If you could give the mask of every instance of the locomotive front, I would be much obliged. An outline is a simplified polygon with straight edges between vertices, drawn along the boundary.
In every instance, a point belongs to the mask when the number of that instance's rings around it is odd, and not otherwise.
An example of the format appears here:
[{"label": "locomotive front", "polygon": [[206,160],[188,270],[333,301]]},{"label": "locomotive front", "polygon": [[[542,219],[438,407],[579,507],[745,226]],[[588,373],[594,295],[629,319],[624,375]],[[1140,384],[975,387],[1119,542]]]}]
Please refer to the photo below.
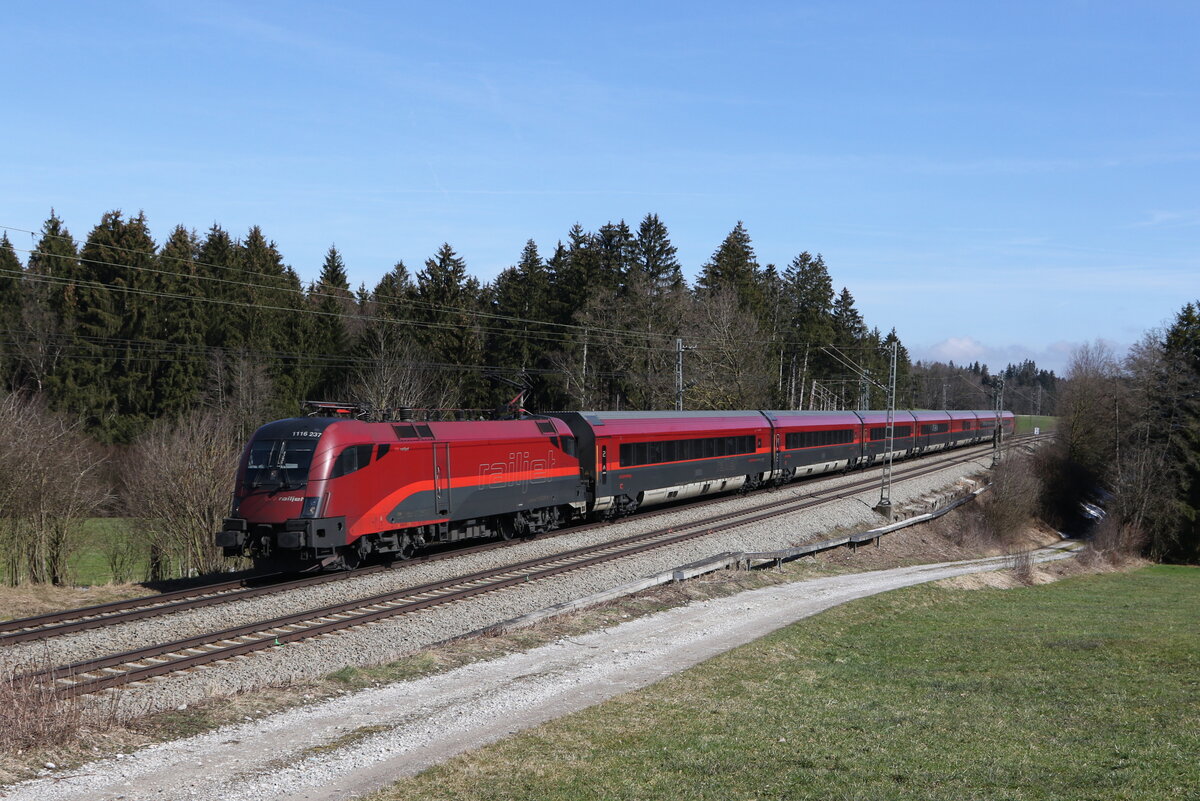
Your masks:
[{"label": "locomotive front", "polygon": [[283,420],[267,424],[257,430],[244,450],[238,470],[230,515],[216,536],[216,543],[228,557],[247,555],[259,562],[294,561],[303,548],[314,556],[330,555],[347,542],[345,517],[321,517],[328,500],[325,484],[335,445],[325,433],[335,421],[328,418],[306,417]]}]

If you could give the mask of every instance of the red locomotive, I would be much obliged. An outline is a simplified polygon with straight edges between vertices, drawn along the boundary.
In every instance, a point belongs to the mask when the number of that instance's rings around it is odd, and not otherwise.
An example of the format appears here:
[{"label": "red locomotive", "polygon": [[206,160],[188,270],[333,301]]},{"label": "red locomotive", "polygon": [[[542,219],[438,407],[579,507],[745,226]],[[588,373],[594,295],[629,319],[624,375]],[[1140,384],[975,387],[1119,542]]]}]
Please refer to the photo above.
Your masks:
[{"label": "red locomotive", "polygon": [[[285,566],[354,566],[369,557],[407,558],[423,546],[468,538],[532,536],[584,518],[629,514],[637,508],[873,464],[887,456],[887,412],[714,411],[710,412],[565,412],[500,421],[428,422],[366,422],[348,417],[349,407],[337,407],[334,416],[311,416],[271,422],[258,430],[245,449],[238,470],[232,513],[215,539],[227,556],[250,555],[260,562]],[[998,421],[1005,435],[1013,434],[1015,418],[1010,411],[900,411],[894,415],[892,454],[896,459],[994,438]]]}]

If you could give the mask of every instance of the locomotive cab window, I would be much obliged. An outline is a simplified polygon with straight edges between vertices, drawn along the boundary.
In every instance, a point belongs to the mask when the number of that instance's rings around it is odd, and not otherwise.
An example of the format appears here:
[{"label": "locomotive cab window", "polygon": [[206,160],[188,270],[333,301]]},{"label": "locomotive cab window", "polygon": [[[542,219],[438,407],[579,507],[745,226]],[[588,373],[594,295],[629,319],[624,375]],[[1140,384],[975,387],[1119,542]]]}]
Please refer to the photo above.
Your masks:
[{"label": "locomotive cab window", "polygon": [[306,485],[310,466],[317,443],[315,439],[262,439],[251,443],[244,483],[249,489],[297,489]]},{"label": "locomotive cab window", "polygon": [[345,448],[338,457],[331,472],[331,478],[337,478],[354,472],[364,467],[370,462],[373,445],[357,445]]}]

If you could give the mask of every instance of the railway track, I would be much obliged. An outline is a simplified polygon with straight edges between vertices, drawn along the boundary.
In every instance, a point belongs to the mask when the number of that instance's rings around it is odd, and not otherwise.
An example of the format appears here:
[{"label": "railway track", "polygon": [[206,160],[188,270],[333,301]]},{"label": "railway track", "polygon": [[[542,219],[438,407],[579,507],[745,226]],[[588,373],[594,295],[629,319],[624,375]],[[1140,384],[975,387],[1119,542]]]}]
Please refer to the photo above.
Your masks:
[{"label": "railway track", "polygon": [[[212,633],[26,674],[21,680],[52,685],[57,692],[69,695],[84,695],[193,668],[282,645],[469,598],[702,537],[853,496],[878,485],[878,478],[869,476],[826,491],[779,499],[755,508],[720,514],[679,526],[655,530],[487,570],[265,620]],[[912,479],[945,469],[948,465],[970,461],[978,456],[960,452],[956,459],[911,465],[896,474],[896,480]]]},{"label": "railway track", "polygon": [[[479,545],[420,555],[405,562],[371,565],[351,570],[288,579],[285,574],[273,574],[214,583],[193,588],[19,619],[0,621],[0,647],[129,622],[297,589],[369,575],[412,564],[421,564],[517,544],[522,540],[485,542]],[[949,455],[960,461],[972,458],[969,454],[988,449],[991,445],[979,445],[952,452],[941,452],[924,458],[940,463]],[[583,524],[541,536],[540,539],[577,533],[605,525],[600,522]],[[639,519],[648,519],[675,511],[676,506],[667,506],[638,514]],[[728,500],[728,496],[719,496],[691,503],[690,507],[699,508]],[[1023,438],[1015,438],[1013,445]]]}]

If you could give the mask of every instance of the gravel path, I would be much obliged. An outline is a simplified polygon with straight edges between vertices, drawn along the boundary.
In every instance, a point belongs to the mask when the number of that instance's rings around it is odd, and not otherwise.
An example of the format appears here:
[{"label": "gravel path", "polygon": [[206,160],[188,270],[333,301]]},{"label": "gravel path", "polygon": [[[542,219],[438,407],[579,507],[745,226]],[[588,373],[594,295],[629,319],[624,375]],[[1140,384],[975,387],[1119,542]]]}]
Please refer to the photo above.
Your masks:
[{"label": "gravel path", "polygon": [[[132,715],[173,708],[182,704],[335,671],[348,666],[388,662],[445,639],[725,551],[764,550],[786,547],[819,537],[838,526],[877,525],[881,519],[870,507],[878,500],[878,488],[849,499],[724,533],[471,599],[230,660],[184,674],[154,680],[121,690],[123,708]],[[630,519],[594,530],[524,543],[511,547],[291,592],[65,636],[0,651],[0,665],[47,660],[63,664],[309,609],[564,551],[658,528],[691,522],[720,512],[753,508],[778,498],[832,490],[863,477],[863,472],[790,485],[775,493],[741,496],[701,509],[686,505],[666,515]],[[950,466],[934,474],[895,485],[891,493],[896,508],[921,501],[990,463],[985,455],[975,462]]]},{"label": "gravel path", "polygon": [[[677,608],[599,631],[435,676],[366,691],[180,741],[148,748],[130,757],[92,764],[75,773],[56,775],[16,785],[7,798],[24,801],[67,801],[71,799],[192,799],[218,801],[293,799],[330,801],[353,798],[463,752],[649,684],[796,621],[854,599],[906,586],[1008,566],[1008,558],[997,557],[829,577],[760,589]],[[1071,553],[1047,549],[1037,552],[1037,562],[1068,558]]]}]

